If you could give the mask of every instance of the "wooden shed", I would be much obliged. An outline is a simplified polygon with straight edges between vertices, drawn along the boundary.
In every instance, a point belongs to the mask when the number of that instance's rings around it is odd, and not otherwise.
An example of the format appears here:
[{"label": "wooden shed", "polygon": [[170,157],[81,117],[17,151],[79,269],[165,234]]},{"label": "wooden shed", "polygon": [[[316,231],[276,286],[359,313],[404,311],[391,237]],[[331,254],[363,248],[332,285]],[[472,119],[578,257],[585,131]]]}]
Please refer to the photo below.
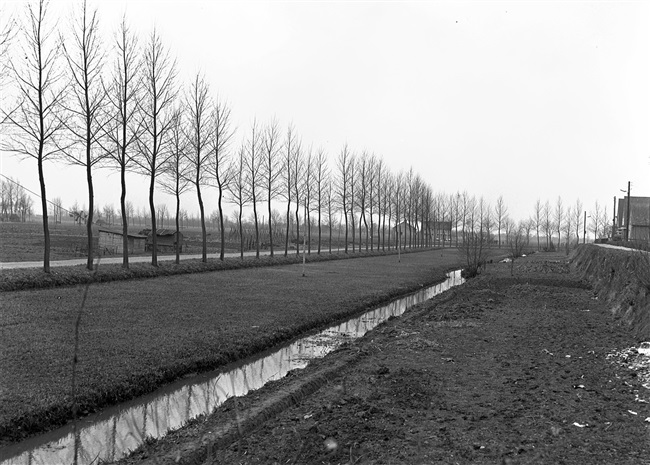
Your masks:
[{"label": "wooden shed", "polygon": [[[182,252],[183,236],[181,232],[176,233],[176,230],[166,229],[157,229],[156,234],[157,246],[158,252],[175,252],[177,244],[180,252]],[[139,234],[146,237],[146,250],[148,251],[152,250],[153,244],[153,238],[151,229],[143,229]]]},{"label": "wooden shed", "polygon": [[[123,253],[123,234],[122,230],[105,228],[99,228],[99,250],[103,253],[110,253],[119,254]],[[127,234],[128,246],[128,254],[141,253],[145,251],[146,241],[147,237],[140,234]]]}]

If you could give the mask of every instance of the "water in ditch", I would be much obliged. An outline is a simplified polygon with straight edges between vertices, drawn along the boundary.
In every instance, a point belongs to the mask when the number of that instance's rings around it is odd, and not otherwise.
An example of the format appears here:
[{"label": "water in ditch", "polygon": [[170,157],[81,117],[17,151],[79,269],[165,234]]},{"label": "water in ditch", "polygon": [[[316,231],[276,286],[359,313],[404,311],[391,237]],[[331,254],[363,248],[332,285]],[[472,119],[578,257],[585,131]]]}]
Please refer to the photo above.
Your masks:
[{"label": "water in ditch", "polygon": [[450,273],[444,282],[434,285],[313,335],[300,339],[269,354],[248,360],[232,369],[210,372],[166,386],[148,395],[107,409],[101,413],[85,417],[77,422],[76,430],[70,425],[0,450],[0,465],[16,465],[93,464],[118,460],[142,444],[147,437],[160,438],[171,430],[177,429],[188,421],[202,414],[208,414],[230,397],[244,395],[250,391],[258,389],[268,382],[282,378],[291,370],[304,368],[311,359],[322,357],[347,341],[361,336],[392,316],[399,316],[408,308],[464,282],[459,270]]}]

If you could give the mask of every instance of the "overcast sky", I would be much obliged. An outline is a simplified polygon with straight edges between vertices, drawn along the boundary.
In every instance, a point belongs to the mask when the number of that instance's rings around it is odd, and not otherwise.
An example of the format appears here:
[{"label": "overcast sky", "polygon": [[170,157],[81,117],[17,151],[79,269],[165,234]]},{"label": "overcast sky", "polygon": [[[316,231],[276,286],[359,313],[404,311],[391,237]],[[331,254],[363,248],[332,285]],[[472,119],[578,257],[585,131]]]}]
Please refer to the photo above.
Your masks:
[{"label": "overcast sky", "polygon": [[[632,180],[632,194],[650,196],[650,1],[585,2],[327,2],[254,2],[107,0],[88,3],[98,7],[106,46],[110,44],[122,13],[144,41],[154,24],[178,61],[183,86],[198,71],[205,73],[213,92],[230,101],[240,141],[254,118],[263,123],[275,116],[283,127],[292,122],[305,144],[324,148],[332,161],[346,141],[354,151],[367,150],[383,157],[393,172],[413,167],[437,191],[449,193],[465,190],[494,204],[501,194],[516,220],[531,216],[536,199],[555,201],[559,195],[571,206],[579,197],[589,211],[597,200],[612,213],[613,199]],[[67,208],[75,201],[88,203],[83,170],[46,164],[47,197],[61,196]],[[18,179],[27,187],[38,192],[37,174],[34,160],[21,161],[2,152],[1,173]],[[119,205],[119,176],[108,171],[95,174],[96,203]],[[132,178],[127,195],[136,205],[146,205],[146,184],[142,178]],[[52,0],[51,13],[60,17],[59,26],[64,27],[76,2]],[[25,1],[3,0],[5,11],[23,10]],[[199,210],[194,195],[183,204],[190,212]],[[216,200],[207,201],[207,212],[216,208]],[[156,203],[171,199],[161,193],[156,196]]]}]

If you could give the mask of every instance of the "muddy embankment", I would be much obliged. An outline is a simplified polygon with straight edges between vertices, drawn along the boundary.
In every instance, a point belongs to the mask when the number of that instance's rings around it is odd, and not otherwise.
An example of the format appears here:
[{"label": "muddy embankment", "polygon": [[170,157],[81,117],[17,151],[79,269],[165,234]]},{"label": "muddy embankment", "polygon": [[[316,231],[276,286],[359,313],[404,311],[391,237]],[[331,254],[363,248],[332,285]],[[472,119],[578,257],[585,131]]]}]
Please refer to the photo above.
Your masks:
[{"label": "muddy embankment", "polygon": [[590,244],[579,247],[574,253],[572,264],[575,269],[582,277],[591,283],[599,299],[605,301],[610,308],[613,315],[623,324],[628,326],[633,335],[640,340],[650,340],[650,257],[648,253],[626,249],[595,245]]}]

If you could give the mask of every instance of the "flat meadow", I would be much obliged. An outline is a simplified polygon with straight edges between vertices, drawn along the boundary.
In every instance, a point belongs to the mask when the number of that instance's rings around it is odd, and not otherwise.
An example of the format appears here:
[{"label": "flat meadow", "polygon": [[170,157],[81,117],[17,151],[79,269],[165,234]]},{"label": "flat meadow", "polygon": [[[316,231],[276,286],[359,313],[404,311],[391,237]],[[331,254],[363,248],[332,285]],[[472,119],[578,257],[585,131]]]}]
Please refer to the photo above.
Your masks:
[{"label": "flat meadow", "polygon": [[[391,299],[442,279],[445,271],[460,268],[462,260],[456,249],[437,249],[403,254],[399,263],[397,254],[307,263],[305,277],[301,263],[186,274],[81,285],[3,292],[0,301],[0,338],[3,342],[0,358],[0,444],[13,441],[64,423],[73,417],[73,401],[71,383],[77,320],[79,329],[76,401],[82,414],[141,395],[182,376],[215,368],[290,340],[304,333],[375,307]],[[80,307],[87,291],[85,306]]]}]

